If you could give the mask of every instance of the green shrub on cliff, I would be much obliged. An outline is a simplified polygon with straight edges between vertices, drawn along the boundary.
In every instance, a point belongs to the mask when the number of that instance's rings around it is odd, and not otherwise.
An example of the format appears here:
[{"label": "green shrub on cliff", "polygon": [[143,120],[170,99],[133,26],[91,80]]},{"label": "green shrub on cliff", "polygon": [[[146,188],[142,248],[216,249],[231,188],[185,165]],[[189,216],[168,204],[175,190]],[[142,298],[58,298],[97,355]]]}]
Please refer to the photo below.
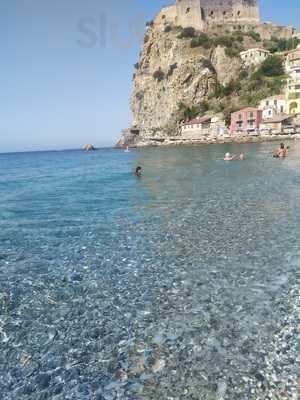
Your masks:
[{"label": "green shrub on cliff", "polygon": [[164,32],[167,33],[171,31],[172,31],[172,26],[170,25],[166,25],[164,29]]},{"label": "green shrub on cliff", "polygon": [[240,57],[239,56],[239,55],[242,50],[241,48],[235,47],[226,47],[225,50],[225,54],[230,58]]},{"label": "green shrub on cliff", "polygon": [[164,73],[161,69],[160,67],[158,70],[156,70],[153,74],[153,78],[159,82],[160,82],[165,78],[165,74]]},{"label": "green shrub on cliff", "polygon": [[251,38],[257,42],[261,42],[261,38],[260,34],[252,30],[251,31],[245,32],[244,35],[247,36],[251,37]]},{"label": "green shrub on cliff", "polygon": [[187,38],[194,38],[196,33],[196,32],[195,28],[191,27],[186,27],[185,29],[184,27],[178,36],[178,38],[182,39]]},{"label": "green shrub on cliff", "polygon": [[209,104],[207,101],[203,101],[199,103],[191,106],[181,102],[178,107],[178,120],[181,121],[186,120],[190,120],[198,116],[202,115],[210,109]]},{"label": "green shrub on cliff", "polygon": [[261,65],[257,71],[253,74],[254,78],[261,77],[259,76],[274,77],[283,76],[285,73],[283,62],[283,60],[280,56],[274,55],[272,55],[263,61]]},{"label": "green shrub on cliff", "polygon": [[214,41],[214,45],[217,46],[228,47],[232,47],[233,43],[233,39],[231,35],[224,35],[226,36],[221,36],[216,38]]},{"label": "green shrub on cliff", "polygon": [[282,39],[274,37],[272,37],[271,40],[265,40],[264,43],[264,48],[265,48],[273,53],[287,51],[295,49],[300,43],[300,39],[296,37],[288,39]]},{"label": "green shrub on cliff", "polygon": [[176,69],[177,67],[177,63],[173,63],[175,64],[170,65],[167,75],[167,78],[171,77]]},{"label": "green shrub on cliff", "polygon": [[191,47],[193,48],[198,47],[202,47],[207,49],[213,46],[213,41],[209,38],[207,34],[203,33],[200,33],[200,34],[192,39],[191,43]]}]

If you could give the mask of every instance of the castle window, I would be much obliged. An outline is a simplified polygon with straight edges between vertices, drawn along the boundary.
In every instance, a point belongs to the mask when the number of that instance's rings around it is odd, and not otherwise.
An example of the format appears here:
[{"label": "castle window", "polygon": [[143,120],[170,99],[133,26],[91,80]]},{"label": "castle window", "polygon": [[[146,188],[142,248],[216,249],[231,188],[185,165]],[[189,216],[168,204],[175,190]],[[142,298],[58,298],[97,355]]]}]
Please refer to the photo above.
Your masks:
[{"label": "castle window", "polygon": [[226,17],[226,11],[224,11],[223,14],[224,17]]},{"label": "castle window", "polygon": [[238,17],[240,17],[241,13],[241,11],[238,11],[237,14]]},{"label": "castle window", "polygon": [[209,15],[211,17],[215,16],[214,15],[214,12],[212,10]]},{"label": "castle window", "polygon": [[190,12],[190,8],[188,7],[186,10],[186,14],[188,14]]}]

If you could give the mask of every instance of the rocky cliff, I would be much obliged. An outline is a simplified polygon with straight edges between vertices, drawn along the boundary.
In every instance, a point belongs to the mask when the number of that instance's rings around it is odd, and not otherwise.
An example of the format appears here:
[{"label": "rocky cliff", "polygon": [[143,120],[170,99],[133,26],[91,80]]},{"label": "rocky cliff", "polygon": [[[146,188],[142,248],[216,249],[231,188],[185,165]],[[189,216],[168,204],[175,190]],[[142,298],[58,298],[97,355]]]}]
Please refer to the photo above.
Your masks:
[{"label": "rocky cliff", "polygon": [[[132,128],[139,130],[139,142],[147,142],[150,138],[179,135],[179,122],[183,105],[190,107],[213,97],[218,85],[225,86],[238,78],[242,70],[241,60],[239,56],[239,51],[247,48],[263,46],[257,42],[257,38],[252,34],[235,35],[224,26],[219,26],[204,35],[214,39],[214,46],[202,45],[191,46],[193,32],[182,34],[183,28],[167,24],[161,12],[155,20],[148,25],[145,35],[144,42],[134,76],[134,87],[131,100],[131,107],[133,114]],[[235,38],[234,52],[228,51],[228,45],[222,45],[222,39],[226,34],[228,39]],[[261,24],[259,28],[262,42],[264,33],[269,40],[274,29],[268,25],[265,30]],[[286,30],[278,31],[278,27],[274,28],[276,35],[289,36]],[[196,36],[201,36],[201,32],[196,32]]]}]

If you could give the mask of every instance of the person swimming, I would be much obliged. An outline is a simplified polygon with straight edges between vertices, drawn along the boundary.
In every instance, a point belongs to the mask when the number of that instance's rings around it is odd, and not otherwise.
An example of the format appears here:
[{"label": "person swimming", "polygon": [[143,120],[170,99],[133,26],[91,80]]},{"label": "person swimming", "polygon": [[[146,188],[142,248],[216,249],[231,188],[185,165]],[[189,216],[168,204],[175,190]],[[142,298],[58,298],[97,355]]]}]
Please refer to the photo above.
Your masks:
[{"label": "person swimming", "polygon": [[231,153],[226,153],[224,157],[224,161],[244,161],[245,159],[245,155],[246,154],[242,153],[238,156],[234,155],[229,154]]},{"label": "person swimming", "polygon": [[235,160],[236,156],[234,155],[229,154],[231,153],[226,153],[224,157],[224,161],[231,161]]},{"label": "person swimming", "polygon": [[138,177],[141,177],[142,175],[142,167],[140,166],[138,166],[135,171],[135,175]]}]

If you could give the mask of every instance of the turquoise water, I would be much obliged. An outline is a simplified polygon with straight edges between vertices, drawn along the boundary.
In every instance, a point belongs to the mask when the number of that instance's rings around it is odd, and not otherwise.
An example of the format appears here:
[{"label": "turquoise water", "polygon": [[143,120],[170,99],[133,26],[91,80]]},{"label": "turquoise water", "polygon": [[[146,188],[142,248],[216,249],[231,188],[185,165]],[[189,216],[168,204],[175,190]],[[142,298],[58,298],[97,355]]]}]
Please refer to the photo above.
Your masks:
[{"label": "turquoise water", "polygon": [[[288,295],[290,288],[299,282],[300,252],[300,144],[293,141],[289,159],[275,160],[271,155],[274,144],[210,146],[169,149],[147,149],[125,153],[119,150],[101,150],[93,153],[73,152],[53,152],[0,155],[0,392],[3,399],[96,399],[100,400],[127,399],[256,399],[245,382],[245,377],[255,377],[264,367],[274,336],[282,327],[284,316],[289,312]],[[248,159],[243,162],[223,163],[222,158],[226,150],[235,153],[246,152]],[[131,173],[137,165],[143,165],[144,175],[139,179]]]}]

